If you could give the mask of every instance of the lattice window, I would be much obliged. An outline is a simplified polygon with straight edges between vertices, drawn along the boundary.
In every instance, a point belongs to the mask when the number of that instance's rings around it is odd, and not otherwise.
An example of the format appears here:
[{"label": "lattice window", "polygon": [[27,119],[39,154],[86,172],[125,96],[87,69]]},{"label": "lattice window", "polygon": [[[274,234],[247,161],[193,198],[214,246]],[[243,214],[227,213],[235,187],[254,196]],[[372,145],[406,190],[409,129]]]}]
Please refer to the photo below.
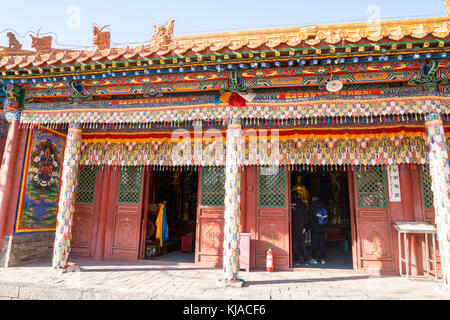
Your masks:
[{"label": "lattice window", "polygon": [[78,184],[76,194],[76,203],[82,203],[93,204],[95,199],[95,193],[97,174],[97,169],[87,166],[80,166],[78,172]]},{"label": "lattice window", "polygon": [[363,171],[363,170],[356,172],[357,197],[358,201],[358,208],[387,208],[386,174],[385,170],[381,169],[377,170],[371,169],[372,170]]},{"label": "lattice window", "polygon": [[141,199],[141,192],[142,178],[143,172],[141,168],[132,166],[122,168],[119,179],[118,203],[126,203],[139,204]]},{"label": "lattice window", "polygon": [[259,168],[258,173],[259,173],[258,180],[258,207],[286,207],[286,174],[284,170],[280,171],[278,170],[270,172],[268,171],[264,172],[265,169]]},{"label": "lattice window", "polygon": [[423,166],[425,167],[421,167],[421,171],[422,185],[423,195],[424,207],[428,209],[430,209],[434,208],[434,204],[433,203],[434,199],[433,192],[431,188],[431,179],[430,170],[429,166]]},{"label": "lattice window", "polygon": [[225,182],[225,172],[223,167],[218,167],[213,169],[205,168],[202,170],[201,179],[201,206],[218,207],[223,207],[224,205],[225,192],[224,188]]}]

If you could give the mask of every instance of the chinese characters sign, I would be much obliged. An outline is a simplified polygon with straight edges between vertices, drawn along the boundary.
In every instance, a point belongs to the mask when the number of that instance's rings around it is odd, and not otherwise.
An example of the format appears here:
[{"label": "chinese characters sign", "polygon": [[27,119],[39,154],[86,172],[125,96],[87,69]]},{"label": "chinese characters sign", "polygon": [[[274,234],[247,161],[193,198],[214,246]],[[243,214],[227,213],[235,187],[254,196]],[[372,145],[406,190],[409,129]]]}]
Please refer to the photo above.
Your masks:
[{"label": "chinese characters sign", "polygon": [[400,183],[398,167],[397,165],[392,165],[394,166],[388,166],[388,176],[389,196],[390,202],[401,202],[401,198]]}]

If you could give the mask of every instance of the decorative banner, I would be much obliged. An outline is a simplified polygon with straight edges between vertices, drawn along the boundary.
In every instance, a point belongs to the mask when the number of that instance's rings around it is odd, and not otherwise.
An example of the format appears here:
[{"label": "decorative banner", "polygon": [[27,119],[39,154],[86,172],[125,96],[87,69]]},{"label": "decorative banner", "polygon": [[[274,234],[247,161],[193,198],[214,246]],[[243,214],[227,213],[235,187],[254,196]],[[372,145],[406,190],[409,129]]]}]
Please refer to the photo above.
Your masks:
[{"label": "decorative banner", "polygon": [[63,154],[65,143],[65,135],[53,130],[41,128],[31,128],[28,133],[25,158],[22,174],[18,206],[15,224],[15,234],[27,232],[48,231],[55,230],[56,217],[63,160]]},{"label": "decorative banner", "polygon": [[427,138],[427,142],[429,149],[429,158],[431,182],[431,188],[433,192],[433,204],[435,211],[435,220],[437,228],[437,234],[439,245],[439,251],[441,258],[441,266],[443,277],[443,282],[446,289],[450,289],[450,199],[449,195],[450,187],[449,179],[450,175],[448,160],[448,150],[442,121],[439,115],[435,114],[430,114],[426,116]]},{"label": "decorative banner", "polygon": [[66,145],[64,153],[64,166],[62,174],[62,181],[59,201],[58,205],[57,224],[54,246],[52,266],[55,268],[66,268],[68,264],[69,253],[72,233],[71,233],[74,211],[75,211],[76,191],[78,180],[78,171],[81,146],[81,130],[76,127],[76,125],[71,124],[68,132]]},{"label": "decorative banner", "polygon": [[401,196],[400,183],[398,167],[397,165],[391,165],[389,166],[388,167],[388,178],[389,194],[389,198],[390,202],[401,202]]},{"label": "decorative banner", "polygon": [[240,124],[229,124],[227,131],[226,148],[227,153],[226,160],[225,175],[224,224],[223,259],[223,271],[224,280],[229,281],[239,281],[239,264],[240,232],[240,219],[241,185],[241,174],[240,161],[243,155],[240,140],[242,129]]}]

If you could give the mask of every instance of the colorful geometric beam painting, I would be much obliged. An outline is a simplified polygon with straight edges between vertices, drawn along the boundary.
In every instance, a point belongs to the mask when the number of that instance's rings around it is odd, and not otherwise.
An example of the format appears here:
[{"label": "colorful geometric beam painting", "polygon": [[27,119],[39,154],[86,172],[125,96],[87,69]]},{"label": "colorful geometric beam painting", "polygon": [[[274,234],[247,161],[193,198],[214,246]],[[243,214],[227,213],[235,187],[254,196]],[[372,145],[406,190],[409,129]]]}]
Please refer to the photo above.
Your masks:
[{"label": "colorful geometric beam painting", "polygon": [[382,96],[378,97],[363,97],[353,98],[348,96],[337,99],[331,99],[327,97],[318,97],[309,101],[302,99],[256,99],[245,107],[232,107],[222,104],[217,105],[205,99],[194,98],[177,101],[171,99],[151,100],[123,100],[103,102],[82,103],[78,105],[68,104],[49,104],[27,105],[21,113],[20,121],[24,124],[64,124],[71,123],[112,124],[131,123],[138,124],[163,123],[202,120],[226,120],[231,118],[252,119],[256,121],[276,119],[284,120],[303,119],[319,117],[381,117],[407,115],[422,115],[432,112],[442,114],[450,114],[450,98],[445,95],[429,95],[425,94],[405,97],[386,98]]}]

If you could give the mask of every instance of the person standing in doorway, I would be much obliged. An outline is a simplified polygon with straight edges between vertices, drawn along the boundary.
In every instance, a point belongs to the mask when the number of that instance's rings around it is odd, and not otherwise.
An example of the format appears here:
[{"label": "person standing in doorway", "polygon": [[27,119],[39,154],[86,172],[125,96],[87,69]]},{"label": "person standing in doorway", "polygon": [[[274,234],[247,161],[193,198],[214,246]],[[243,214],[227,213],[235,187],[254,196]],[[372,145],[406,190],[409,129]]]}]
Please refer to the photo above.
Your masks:
[{"label": "person standing in doorway", "polygon": [[311,202],[309,212],[309,217],[311,234],[312,258],[310,262],[312,264],[317,264],[320,259],[321,264],[326,264],[325,234],[328,230],[328,215],[326,210],[323,204],[316,195],[314,196]]},{"label": "person standing in doorway", "polygon": [[[307,207],[305,203],[299,195],[295,192],[293,192],[291,201],[292,217],[292,237],[293,243],[294,263],[297,267],[302,264],[308,264],[307,255],[307,250],[305,241],[305,237],[308,225],[308,211]],[[302,257],[300,260],[299,253],[299,247],[302,253]]]}]

